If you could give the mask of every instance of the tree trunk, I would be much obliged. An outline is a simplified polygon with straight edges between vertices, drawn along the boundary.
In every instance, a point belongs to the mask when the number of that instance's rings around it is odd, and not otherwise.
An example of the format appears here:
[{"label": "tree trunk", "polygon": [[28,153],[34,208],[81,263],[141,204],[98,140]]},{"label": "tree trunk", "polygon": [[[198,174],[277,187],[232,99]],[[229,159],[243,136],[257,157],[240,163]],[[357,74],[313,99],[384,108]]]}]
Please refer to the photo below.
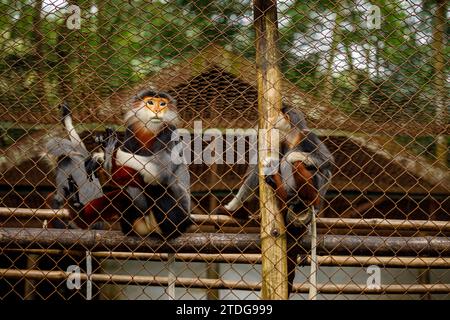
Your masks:
[{"label": "tree trunk", "polygon": [[364,50],[366,61],[366,67],[364,71],[360,75],[358,82],[359,100],[359,104],[358,109],[363,112],[370,114],[371,112],[369,108],[370,106],[369,88],[371,84],[370,71],[370,48],[364,48]]},{"label": "tree trunk", "polygon": [[[74,63],[75,48],[78,47],[75,41],[79,32],[78,30],[70,30],[65,23],[60,25],[58,32],[58,41],[56,47],[56,53],[59,59],[56,72],[58,77],[58,94],[61,101],[67,101],[71,105],[75,102],[74,92],[74,80],[75,76]],[[68,5],[72,5],[74,1],[68,1]]]},{"label": "tree trunk", "polygon": [[336,0],[336,15],[335,22],[333,28],[332,34],[331,47],[329,53],[322,92],[323,99],[326,103],[331,104],[334,87],[333,82],[333,67],[334,61],[337,51],[338,44],[340,43],[341,37],[340,25],[342,21],[342,6],[340,0]]},{"label": "tree trunk", "polygon": [[32,36],[34,45],[33,52],[36,61],[33,67],[36,72],[37,76],[37,80],[34,86],[34,94],[37,99],[37,105],[35,106],[38,110],[47,109],[49,105],[46,92],[47,92],[46,87],[45,61],[44,42],[44,37],[42,31],[41,32],[42,19],[41,15],[42,11],[43,0],[36,0],[35,3],[33,16],[32,21]]},{"label": "tree trunk", "polygon": [[[444,40],[446,25],[446,20],[447,4],[446,0],[436,0],[437,6],[435,13],[432,36],[433,58],[433,62],[434,72],[433,81],[435,96],[436,113],[435,118],[436,124],[442,128],[444,132],[448,116],[447,112],[446,93],[445,67],[444,46]],[[436,157],[439,163],[447,167],[447,158],[448,154],[447,141],[447,137],[443,134],[436,137]]]}]

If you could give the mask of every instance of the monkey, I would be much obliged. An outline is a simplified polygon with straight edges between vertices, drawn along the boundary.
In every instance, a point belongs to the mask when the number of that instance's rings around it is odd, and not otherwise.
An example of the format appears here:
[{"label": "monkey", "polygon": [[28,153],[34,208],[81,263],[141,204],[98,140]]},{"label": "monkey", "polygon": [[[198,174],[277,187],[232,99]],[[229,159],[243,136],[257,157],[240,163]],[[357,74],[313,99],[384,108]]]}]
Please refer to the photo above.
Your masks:
[{"label": "monkey", "polygon": [[[56,191],[49,196],[49,206],[53,209],[62,209],[67,201],[72,221],[69,222],[67,226],[72,228],[83,227],[90,227],[94,229],[103,229],[103,224],[98,216],[85,221],[78,213],[84,205],[99,202],[112,204],[113,200],[117,205],[110,205],[108,209],[116,209],[107,211],[111,213],[111,217],[119,214],[119,210],[123,209],[119,205],[125,205],[128,198],[122,196],[118,200],[119,192],[113,192],[104,194],[97,173],[98,166],[87,149],[74,127],[69,106],[65,102],[59,107],[62,115],[61,120],[69,136],[69,139],[55,137],[50,139],[46,144],[47,156],[56,158],[55,177]],[[66,226],[61,220],[53,222],[54,227],[62,228]],[[90,213],[89,217],[94,217]]]},{"label": "monkey", "polygon": [[[134,98],[134,108],[125,115],[127,126],[124,141],[120,144],[114,132],[109,131],[104,142],[104,151],[90,155],[73,127],[69,109],[66,105],[62,107],[63,115],[63,123],[71,139],[55,139],[49,142],[47,147],[53,155],[70,161],[72,171],[66,169],[63,162],[59,162],[57,177],[58,192],[54,202],[60,205],[65,198],[69,200],[71,214],[79,227],[86,227],[100,220],[110,220],[119,215],[122,230],[124,234],[146,235],[152,233],[167,238],[178,236],[192,224],[190,217],[190,177],[186,164],[174,165],[170,160],[172,144],[171,138],[176,128],[175,124],[178,119],[175,102],[170,96],[150,91],[143,91]],[[112,182],[117,186],[116,190],[103,194],[96,172],[100,165],[111,174]],[[154,96],[155,108],[153,113],[153,100],[149,98]]]},{"label": "monkey", "polygon": [[[75,129],[72,122],[68,105],[64,102],[60,107],[62,115],[62,122],[69,136],[69,139],[55,137],[50,139],[46,144],[46,154],[57,159],[56,163],[55,178],[56,189],[51,197],[50,206],[53,209],[59,209],[64,207],[65,201],[68,197],[73,184],[80,186],[78,195],[81,202],[86,203],[102,195],[102,191],[100,182],[96,177],[89,174],[86,169],[85,164],[90,155],[84,144]],[[55,226],[60,227],[65,226],[61,221],[55,221]],[[76,224],[69,222],[69,227],[75,228]]]},{"label": "monkey", "polygon": [[[266,179],[272,186],[278,181],[277,185],[283,186],[277,189],[277,194],[289,203],[292,208],[294,208],[302,203],[308,205],[313,205],[318,208],[323,204],[323,197],[327,190],[326,186],[331,178],[334,160],[332,155],[326,147],[320,140],[308,127],[302,113],[291,107],[283,106],[281,114],[276,121],[274,128],[279,130],[280,134],[280,157],[279,172],[273,176]],[[259,184],[258,172],[257,165],[249,167],[244,181],[238,192],[229,203],[224,206],[224,209],[229,212],[235,211],[246,201],[250,200],[254,196]],[[271,166],[275,160],[266,158],[264,166]]]},{"label": "monkey", "polygon": [[[124,118],[126,125],[124,140],[114,151],[110,157],[110,166],[111,178],[113,182],[125,189],[132,202],[133,209],[123,211],[121,222],[122,231],[126,234],[133,231],[145,236],[149,231],[144,220],[146,216],[150,216],[153,226],[157,225],[157,233],[167,238],[175,237],[186,231],[193,223],[190,216],[191,205],[190,192],[190,177],[187,164],[183,163],[177,164],[172,161],[172,152],[175,146],[175,138],[179,119],[175,100],[167,93],[150,90],[143,90],[134,97],[132,108],[126,113]],[[105,164],[107,159],[106,153],[93,155],[96,162]]]},{"label": "monkey", "polygon": [[[275,162],[276,171],[265,176],[266,183],[274,189],[287,229],[288,240],[290,244],[287,251],[288,259],[288,273],[289,291],[290,293],[295,275],[296,258],[302,251],[297,244],[299,239],[305,234],[312,219],[313,212],[317,212],[322,208],[324,200],[332,174],[334,163],[333,156],[317,135],[310,130],[302,113],[294,108],[283,105],[281,113],[276,120],[274,128],[279,130],[280,138],[279,166],[276,159],[265,159],[263,164],[265,168],[273,167]],[[247,171],[246,177],[237,194],[225,206],[217,211],[231,213],[238,209],[244,202],[250,200],[255,194],[259,185],[258,166],[250,166]]]}]

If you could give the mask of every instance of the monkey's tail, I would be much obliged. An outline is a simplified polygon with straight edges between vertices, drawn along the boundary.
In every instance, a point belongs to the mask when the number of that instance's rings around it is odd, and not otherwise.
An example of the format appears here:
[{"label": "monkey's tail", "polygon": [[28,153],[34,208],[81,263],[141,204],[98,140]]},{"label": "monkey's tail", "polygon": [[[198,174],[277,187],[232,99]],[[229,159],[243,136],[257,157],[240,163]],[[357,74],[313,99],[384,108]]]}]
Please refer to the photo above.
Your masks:
[{"label": "monkey's tail", "polygon": [[87,150],[79,135],[75,129],[73,123],[72,119],[71,110],[69,106],[66,102],[62,102],[64,103],[60,106],[61,115],[61,119],[64,126],[70,138],[70,140],[73,144],[78,145],[79,145],[80,149],[84,149],[87,153]]},{"label": "monkey's tail", "polygon": [[43,143],[44,147],[39,154],[40,158],[46,162],[50,166],[51,170],[57,169],[58,163],[61,158],[72,157],[76,156],[80,157],[89,158],[90,154],[86,148],[79,135],[73,125],[70,107],[66,102],[59,106],[61,117],[61,121],[70,139],[65,139],[58,136],[56,132],[52,136],[48,136],[45,143]]},{"label": "monkey's tail", "polygon": [[42,157],[51,160],[55,169],[57,196],[63,199],[63,202],[68,204],[73,218],[78,218],[80,219],[84,217],[84,206],[93,200],[103,196],[103,191],[100,182],[95,174],[96,167],[92,160],[92,156],[85,146],[80,137],[73,126],[69,107],[65,102],[61,107],[62,121],[70,139],[55,137],[49,140],[45,145],[45,152],[42,153]]}]

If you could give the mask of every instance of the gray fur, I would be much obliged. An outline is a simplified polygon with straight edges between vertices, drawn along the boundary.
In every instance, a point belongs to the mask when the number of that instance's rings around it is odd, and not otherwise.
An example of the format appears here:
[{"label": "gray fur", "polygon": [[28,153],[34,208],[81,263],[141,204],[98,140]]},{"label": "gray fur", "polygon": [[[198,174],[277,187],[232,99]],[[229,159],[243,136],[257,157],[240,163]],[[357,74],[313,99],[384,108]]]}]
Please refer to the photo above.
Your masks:
[{"label": "gray fur", "polygon": [[[296,193],[297,186],[295,184],[293,173],[293,165],[287,161],[288,155],[294,152],[301,152],[307,154],[309,158],[313,163],[313,167],[315,167],[316,171],[313,177],[315,186],[319,191],[321,202],[318,209],[322,207],[324,197],[327,191],[329,182],[331,179],[334,160],[329,150],[317,136],[309,130],[304,117],[302,113],[293,108],[288,107],[284,107],[283,112],[289,116],[291,126],[302,131],[306,136],[303,142],[298,146],[286,151],[282,150],[280,152],[281,160],[279,170],[283,183],[289,197],[293,197]],[[246,178],[235,197],[230,202],[227,206],[232,207],[235,211],[235,205],[240,204],[251,199],[254,195],[259,185],[258,172],[257,166],[250,166],[247,171]]]},{"label": "gray fur", "polygon": [[79,199],[82,204],[86,204],[90,201],[103,195],[102,189],[98,178],[94,177],[90,179],[85,167],[85,162],[90,156],[88,151],[82,146],[67,139],[55,138],[51,140],[47,144],[48,153],[59,158],[56,170],[56,182],[57,192],[55,196],[58,198],[66,198],[65,190],[68,190],[69,186],[69,179],[71,176],[79,189]]}]

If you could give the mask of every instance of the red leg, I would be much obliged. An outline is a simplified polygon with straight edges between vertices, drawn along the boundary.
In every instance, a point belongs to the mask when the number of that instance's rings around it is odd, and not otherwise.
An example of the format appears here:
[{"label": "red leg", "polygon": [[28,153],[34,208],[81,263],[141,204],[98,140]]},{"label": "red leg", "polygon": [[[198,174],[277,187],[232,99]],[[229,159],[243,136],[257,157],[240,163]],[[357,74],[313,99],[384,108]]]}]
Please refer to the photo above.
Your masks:
[{"label": "red leg", "polygon": [[93,200],[86,205],[83,210],[80,218],[85,224],[89,225],[101,219],[106,221],[110,221],[116,216],[120,216],[122,212],[126,209],[131,205],[131,201],[127,195],[125,194],[123,190],[119,189],[105,194],[101,197]]},{"label": "red leg", "polygon": [[294,171],[293,173],[296,184],[298,188],[299,197],[300,196],[304,202],[306,206],[317,205],[319,202],[318,191],[313,183],[313,176],[310,171],[306,169],[302,162],[298,161],[298,162],[293,163]]}]

